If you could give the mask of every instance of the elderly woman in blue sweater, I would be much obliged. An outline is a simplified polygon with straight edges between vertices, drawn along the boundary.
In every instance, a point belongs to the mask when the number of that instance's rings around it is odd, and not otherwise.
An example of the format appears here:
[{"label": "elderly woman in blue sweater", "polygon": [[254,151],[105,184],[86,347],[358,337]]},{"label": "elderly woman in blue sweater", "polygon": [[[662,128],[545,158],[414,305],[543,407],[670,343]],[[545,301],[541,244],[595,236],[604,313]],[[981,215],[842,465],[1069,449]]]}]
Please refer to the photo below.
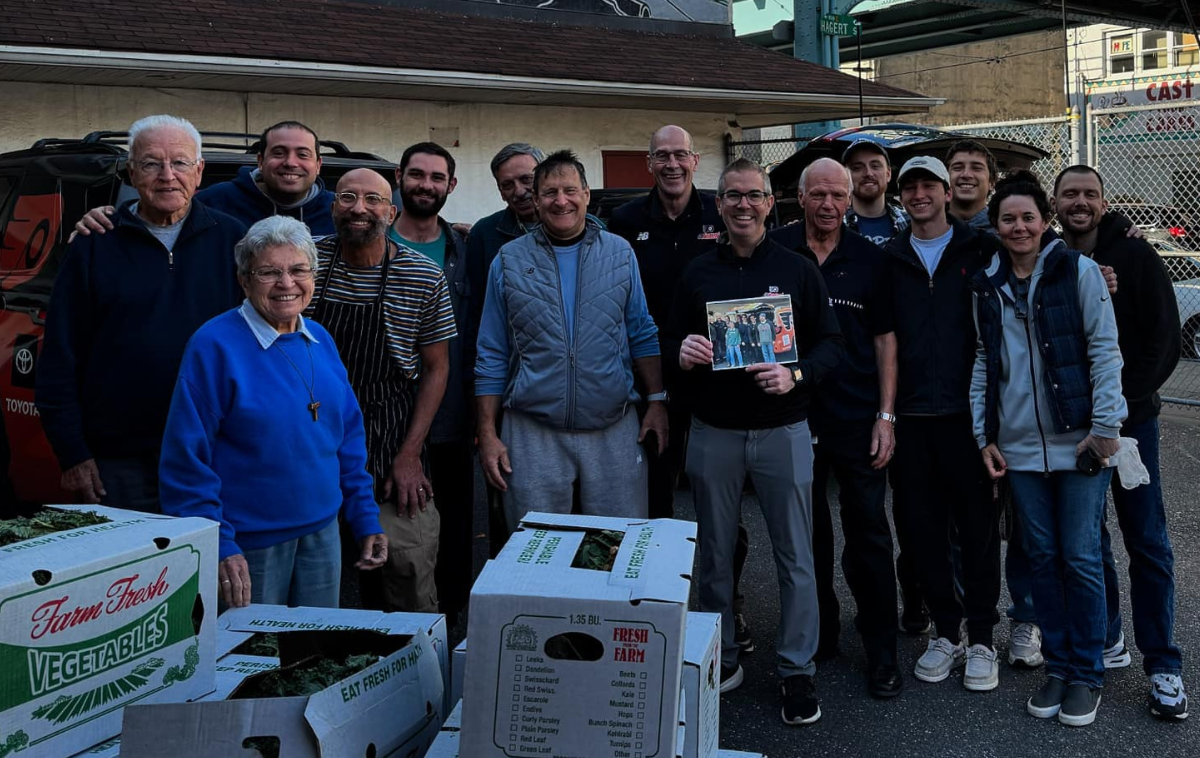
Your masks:
[{"label": "elderly woman in blue sweater", "polygon": [[242,305],[205,323],[187,345],[171,404],[160,458],[160,497],[165,514],[205,517],[220,523],[218,579],[221,601],[236,608],[253,602],[299,606],[338,607],[341,566],[338,515],[346,521],[362,547],[358,568],[378,568],[386,561],[387,547],[366,464],[365,433],[360,409],[333,341],[322,327],[301,317],[312,296],[316,251],[307,226],[289,217],[273,216],[254,224],[234,249],[239,279],[247,297]]},{"label": "elderly woman in blue sweater", "polygon": [[1027,712],[1038,718],[1055,718],[1069,726],[1085,726],[1095,719],[1104,677],[1103,648],[1107,625],[1100,541],[1101,525],[1111,473],[1108,460],[1118,451],[1119,431],[1127,413],[1120,380],[1122,364],[1112,303],[1097,263],[1068,248],[1049,228],[1050,204],[1035,176],[1018,170],[999,183],[988,210],[1004,249],[972,281],[979,341],[970,391],[975,433],[989,475],[1009,478],[1023,545],[1031,565],[1033,602],[1042,631],[1047,681],[1027,702]]}]

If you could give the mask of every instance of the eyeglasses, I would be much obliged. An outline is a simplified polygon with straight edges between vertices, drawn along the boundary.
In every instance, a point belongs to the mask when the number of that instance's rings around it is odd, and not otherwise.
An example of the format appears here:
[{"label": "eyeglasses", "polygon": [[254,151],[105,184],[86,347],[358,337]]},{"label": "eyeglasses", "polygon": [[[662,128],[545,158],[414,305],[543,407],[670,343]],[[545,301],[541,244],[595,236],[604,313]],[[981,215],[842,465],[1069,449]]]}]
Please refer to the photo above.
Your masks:
[{"label": "eyeglasses", "polygon": [[676,151],[656,151],[650,155],[651,160],[654,164],[663,165],[669,163],[672,158],[679,163],[683,163],[696,153],[686,150],[678,150]]},{"label": "eyeglasses", "polygon": [[720,195],[725,205],[730,206],[738,206],[743,198],[752,206],[759,206],[763,204],[768,196],[764,191],[754,190],[744,193],[730,190],[724,192]]},{"label": "eyeglasses", "polygon": [[135,164],[139,171],[146,174],[157,175],[161,175],[168,165],[172,172],[178,174],[185,173],[189,171],[198,164],[198,161],[193,161],[181,159],[177,159],[167,163],[154,160],[147,160],[141,161]]},{"label": "eyeglasses", "polygon": [[498,185],[500,191],[505,193],[510,192],[515,189],[518,184],[524,187],[531,187],[534,182],[534,178],[533,174],[525,174],[513,179],[506,179]]},{"label": "eyeglasses", "polygon": [[355,205],[361,197],[363,201],[368,208],[376,208],[386,204],[390,204],[390,199],[376,193],[369,193],[362,195],[352,192],[341,192],[336,195],[337,202],[342,206],[347,207],[351,207]]},{"label": "eyeglasses", "polygon": [[259,283],[273,285],[278,283],[286,272],[292,280],[298,282],[307,281],[313,278],[314,272],[309,265],[298,265],[290,268],[286,271],[276,268],[263,268],[252,270],[248,273]]}]

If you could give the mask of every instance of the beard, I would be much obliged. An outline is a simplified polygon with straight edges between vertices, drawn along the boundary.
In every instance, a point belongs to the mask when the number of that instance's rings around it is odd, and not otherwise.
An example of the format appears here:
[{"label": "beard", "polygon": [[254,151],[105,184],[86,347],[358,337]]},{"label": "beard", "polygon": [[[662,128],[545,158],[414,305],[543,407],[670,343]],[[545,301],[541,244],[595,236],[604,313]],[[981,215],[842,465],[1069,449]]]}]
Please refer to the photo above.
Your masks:
[{"label": "beard", "polygon": [[[366,214],[358,216],[349,214],[335,218],[335,224],[339,238],[354,247],[362,247],[373,243],[385,234],[389,226],[387,220]],[[351,226],[351,222],[364,220],[364,218],[372,223],[367,228],[358,228]]]},{"label": "beard", "polygon": [[404,213],[417,218],[430,218],[438,215],[447,201],[447,195],[418,195],[414,192],[401,192],[401,204]]}]

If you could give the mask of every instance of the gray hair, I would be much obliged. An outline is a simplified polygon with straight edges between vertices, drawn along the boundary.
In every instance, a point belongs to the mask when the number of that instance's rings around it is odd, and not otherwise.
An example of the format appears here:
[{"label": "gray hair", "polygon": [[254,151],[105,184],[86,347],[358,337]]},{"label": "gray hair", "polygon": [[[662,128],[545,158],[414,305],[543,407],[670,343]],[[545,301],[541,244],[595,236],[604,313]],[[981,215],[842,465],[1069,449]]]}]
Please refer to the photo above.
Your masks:
[{"label": "gray hair", "polygon": [[201,159],[202,141],[200,134],[193,124],[187,120],[176,116],[162,114],[144,117],[134,122],[128,129],[128,139],[129,151],[131,155],[139,139],[150,132],[164,128],[175,128],[183,131],[194,141],[196,148],[196,160]]},{"label": "gray hair", "polygon": [[727,175],[733,173],[748,172],[758,173],[762,180],[764,192],[769,195],[772,193],[769,175],[765,169],[757,163],[747,158],[738,158],[726,166],[723,170],[720,176],[717,187],[718,194],[725,192],[725,180]]},{"label": "gray hair", "polygon": [[803,194],[807,186],[807,180],[810,170],[817,166],[835,166],[843,172],[846,178],[848,192],[853,192],[853,181],[851,172],[847,166],[831,158],[823,157],[814,161],[804,168],[801,173],[798,184],[799,193]]},{"label": "gray hair", "polygon": [[259,255],[269,248],[280,246],[290,246],[304,253],[308,259],[310,266],[315,269],[317,265],[317,252],[309,228],[303,223],[289,216],[275,215],[259,221],[250,227],[246,234],[235,246],[234,252],[238,275],[247,275]]},{"label": "gray hair", "polygon": [[501,166],[509,160],[522,155],[531,156],[539,165],[544,159],[544,153],[538,148],[527,143],[510,143],[502,148],[493,158],[490,165],[491,172],[494,178],[498,175]]}]

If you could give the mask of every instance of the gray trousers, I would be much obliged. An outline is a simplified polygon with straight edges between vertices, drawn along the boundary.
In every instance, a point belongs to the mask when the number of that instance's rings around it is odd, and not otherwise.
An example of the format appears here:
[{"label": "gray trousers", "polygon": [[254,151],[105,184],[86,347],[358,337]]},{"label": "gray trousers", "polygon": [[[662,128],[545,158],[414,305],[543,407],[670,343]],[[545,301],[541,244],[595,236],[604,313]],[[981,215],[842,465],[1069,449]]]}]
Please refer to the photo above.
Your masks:
[{"label": "gray trousers", "polygon": [[760,430],[723,430],[693,419],[686,468],[692,487],[698,525],[699,566],[698,570],[700,611],[722,614],[722,666],[736,666],[739,648],[734,642],[733,606],[734,598],[733,564],[744,481],[748,474],[753,482],[771,540],[779,584],[781,613],[776,642],[778,674],[782,678],[798,674],[812,675],[816,669],[812,661],[819,642],[819,615],[812,546],[812,511],[813,447],[807,422]]},{"label": "gray trousers", "polygon": [[641,445],[637,442],[640,426],[636,412],[631,408],[622,419],[606,429],[587,431],[571,431],[551,428],[522,413],[505,410],[501,434],[513,471],[507,478],[508,490],[503,495],[505,516],[510,532],[515,529],[524,515],[531,511],[570,513],[572,509],[574,485],[578,481],[582,513],[587,515],[646,518],[648,513],[648,465]]}]

